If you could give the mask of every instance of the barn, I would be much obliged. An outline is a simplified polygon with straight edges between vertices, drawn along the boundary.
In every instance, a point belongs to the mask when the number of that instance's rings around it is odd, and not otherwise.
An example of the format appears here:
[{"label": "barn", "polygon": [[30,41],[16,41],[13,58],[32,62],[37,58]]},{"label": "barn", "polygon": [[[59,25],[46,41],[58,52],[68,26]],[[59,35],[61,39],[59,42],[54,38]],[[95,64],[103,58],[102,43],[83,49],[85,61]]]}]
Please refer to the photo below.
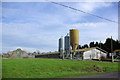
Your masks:
[{"label": "barn", "polygon": [[90,48],[80,49],[78,52],[80,53],[75,55],[77,56],[77,57],[84,60],[87,59],[103,59],[107,58],[107,54],[108,54],[106,51],[98,47],[94,47]]}]

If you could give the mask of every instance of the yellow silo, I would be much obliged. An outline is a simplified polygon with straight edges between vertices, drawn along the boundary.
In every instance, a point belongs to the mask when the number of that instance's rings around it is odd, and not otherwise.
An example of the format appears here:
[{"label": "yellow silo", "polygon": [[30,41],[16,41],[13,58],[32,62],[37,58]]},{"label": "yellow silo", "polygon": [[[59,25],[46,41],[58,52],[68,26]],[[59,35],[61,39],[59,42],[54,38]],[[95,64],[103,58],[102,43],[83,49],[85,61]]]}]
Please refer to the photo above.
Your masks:
[{"label": "yellow silo", "polygon": [[70,32],[70,44],[72,47],[72,51],[73,49],[75,53],[76,51],[77,47],[79,44],[79,30],[75,29],[71,29]]}]

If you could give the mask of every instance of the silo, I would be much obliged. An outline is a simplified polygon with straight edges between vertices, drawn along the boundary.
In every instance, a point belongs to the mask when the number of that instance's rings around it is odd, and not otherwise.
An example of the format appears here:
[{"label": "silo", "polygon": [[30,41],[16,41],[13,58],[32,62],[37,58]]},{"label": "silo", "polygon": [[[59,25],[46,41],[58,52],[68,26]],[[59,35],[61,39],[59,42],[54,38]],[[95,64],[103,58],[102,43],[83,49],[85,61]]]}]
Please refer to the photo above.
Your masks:
[{"label": "silo", "polygon": [[59,40],[59,52],[62,50],[64,50],[64,44],[63,40],[64,40],[62,36],[61,37]]},{"label": "silo", "polygon": [[71,29],[70,32],[70,44],[72,47],[72,49],[75,53],[77,48],[77,47],[79,44],[79,30],[75,29]]},{"label": "silo", "polygon": [[59,40],[59,48],[60,56],[63,60],[64,58],[64,38],[62,36]]},{"label": "silo", "polygon": [[70,38],[68,33],[64,38],[65,42],[64,44],[66,45],[64,45],[65,47],[66,58],[68,58],[70,54]]},{"label": "silo", "polygon": [[70,48],[70,38],[68,33],[64,38],[65,43],[64,47],[65,45],[65,50],[69,50]]}]

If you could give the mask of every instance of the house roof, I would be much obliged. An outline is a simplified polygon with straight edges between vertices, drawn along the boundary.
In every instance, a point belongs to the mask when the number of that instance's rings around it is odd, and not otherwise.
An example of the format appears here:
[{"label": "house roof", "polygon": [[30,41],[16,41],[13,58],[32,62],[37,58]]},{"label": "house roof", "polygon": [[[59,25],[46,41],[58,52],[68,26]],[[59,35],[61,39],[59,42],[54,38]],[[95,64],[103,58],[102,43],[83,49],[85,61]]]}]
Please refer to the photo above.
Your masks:
[{"label": "house roof", "polygon": [[[83,52],[93,49],[97,49],[105,53],[109,53],[108,52],[98,47],[93,47],[89,48],[80,49],[79,48],[79,52]],[[78,53],[78,50],[76,50],[77,51]],[[73,50],[72,51],[73,53]]]}]

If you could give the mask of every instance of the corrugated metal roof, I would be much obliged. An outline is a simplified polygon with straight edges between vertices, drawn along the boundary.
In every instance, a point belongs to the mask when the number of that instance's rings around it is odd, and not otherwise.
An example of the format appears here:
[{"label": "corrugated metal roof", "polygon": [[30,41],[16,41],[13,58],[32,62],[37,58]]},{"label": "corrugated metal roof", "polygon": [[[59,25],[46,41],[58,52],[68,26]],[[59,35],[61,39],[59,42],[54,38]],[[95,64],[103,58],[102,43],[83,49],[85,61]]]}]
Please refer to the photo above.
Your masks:
[{"label": "corrugated metal roof", "polygon": [[[105,53],[109,53],[108,52],[98,47],[93,47],[89,48],[79,49],[79,52],[83,52],[93,49],[97,49]],[[49,53],[39,54],[35,54],[38,55],[43,55],[54,54],[58,54],[60,52],[47,52]],[[73,52],[73,51],[74,50],[70,51]],[[78,50],[75,51],[78,52]]]},{"label": "corrugated metal roof", "polygon": [[120,50],[120,49],[116,50],[113,52],[119,52]]},{"label": "corrugated metal roof", "polygon": [[38,55],[43,55],[54,54],[58,54],[60,52],[47,52],[49,53],[39,54],[35,54]]},{"label": "corrugated metal roof", "polygon": [[[108,53],[108,52],[98,47],[93,47],[89,48],[80,49],[79,48],[79,52],[83,52],[93,49],[97,49],[103,52]],[[76,50],[77,51],[78,53],[78,50]],[[73,50],[72,51],[73,53]]]}]

